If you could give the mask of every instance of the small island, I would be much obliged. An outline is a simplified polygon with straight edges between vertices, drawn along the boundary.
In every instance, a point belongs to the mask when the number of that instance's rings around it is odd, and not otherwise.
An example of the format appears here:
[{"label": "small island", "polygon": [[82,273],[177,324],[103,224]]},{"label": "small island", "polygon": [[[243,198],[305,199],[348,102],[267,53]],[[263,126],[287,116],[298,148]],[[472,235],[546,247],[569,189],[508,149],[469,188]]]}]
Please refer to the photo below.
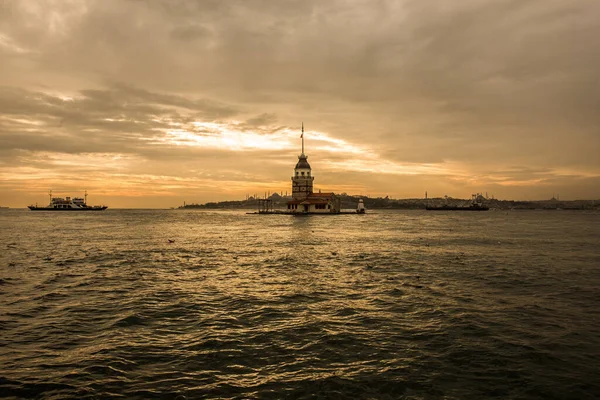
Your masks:
[{"label": "small island", "polygon": [[[424,198],[395,199],[387,197],[372,197],[342,193],[338,195],[341,205],[341,209],[356,209],[358,201],[362,199],[367,210],[379,209],[424,209],[428,206],[448,204],[458,206],[462,206],[470,203],[472,199],[464,199],[448,197]],[[600,210],[600,200],[560,200],[553,198],[548,200],[526,201],[502,200],[484,197],[484,204],[492,210],[496,209],[503,210]],[[245,200],[214,202],[209,202],[202,204],[191,203],[182,205],[177,209],[258,209],[260,201],[264,199],[271,199],[274,209],[286,210],[288,202],[293,198],[276,192],[261,198],[250,196]]]}]

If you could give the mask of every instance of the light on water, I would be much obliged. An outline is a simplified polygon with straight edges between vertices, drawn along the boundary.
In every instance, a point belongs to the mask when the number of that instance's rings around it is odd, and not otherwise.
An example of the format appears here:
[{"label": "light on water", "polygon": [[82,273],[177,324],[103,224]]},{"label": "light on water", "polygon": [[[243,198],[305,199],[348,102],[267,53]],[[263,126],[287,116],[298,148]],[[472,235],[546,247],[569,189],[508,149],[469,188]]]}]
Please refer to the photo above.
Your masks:
[{"label": "light on water", "polygon": [[600,216],[597,212],[541,211],[466,213],[411,211],[379,211],[372,214],[305,217],[248,215],[235,211],[212,212],[187,210],[108,210],[98,214],[33,213],[18,209],[0,212],[0,305],[0,395],[17,398],[284,398],[483,398],[595,398],[600,392],[597,357],[600,346],[599,294],[600,278]]}]

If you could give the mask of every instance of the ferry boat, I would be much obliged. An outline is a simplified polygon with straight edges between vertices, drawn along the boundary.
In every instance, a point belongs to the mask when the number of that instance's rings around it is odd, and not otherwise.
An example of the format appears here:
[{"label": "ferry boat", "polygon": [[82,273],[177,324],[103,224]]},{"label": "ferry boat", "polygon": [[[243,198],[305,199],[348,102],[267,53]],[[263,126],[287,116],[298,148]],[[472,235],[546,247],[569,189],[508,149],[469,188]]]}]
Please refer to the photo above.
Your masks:
[{"label": "ferry boat", "polygon": [[33,211],[100,211],[104,210],[108,208],[107,206],[87,206],[87,190],[85,193],[85,198],[81,198],[75,197],[76,198],[66,197],[67,198],[52,197],[52,191],[49,192],[50,201],[49,205],[44,207],[38,207],[37,204],[28,206],[29,209]]}]

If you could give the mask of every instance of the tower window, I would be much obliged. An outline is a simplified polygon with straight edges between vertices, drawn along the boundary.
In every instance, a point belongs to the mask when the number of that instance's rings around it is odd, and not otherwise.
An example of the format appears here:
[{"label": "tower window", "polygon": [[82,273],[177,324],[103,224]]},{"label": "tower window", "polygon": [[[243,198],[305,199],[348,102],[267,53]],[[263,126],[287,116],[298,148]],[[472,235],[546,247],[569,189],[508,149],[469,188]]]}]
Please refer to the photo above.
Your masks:
[{"label": "tower window", "polygon": [[298,170],[297,172],[296,170],[296,176],[300,175],[299,174]]},{"label": "tower window", "polygon": [[304,176],[304,172],[305,171],[301,172],[301,175]]}]

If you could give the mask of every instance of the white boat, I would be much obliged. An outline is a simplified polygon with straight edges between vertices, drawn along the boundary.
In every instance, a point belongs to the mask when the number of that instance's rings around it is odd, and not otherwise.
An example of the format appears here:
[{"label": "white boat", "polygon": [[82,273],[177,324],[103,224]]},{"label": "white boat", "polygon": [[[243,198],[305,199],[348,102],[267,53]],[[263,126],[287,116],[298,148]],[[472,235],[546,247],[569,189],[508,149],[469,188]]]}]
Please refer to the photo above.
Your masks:
[{"label": "white boat", "polygon": [[37,204],[28,206],[29,209],[33,211],[100,211],[104,210],[108,208],[107,206],[87,206],[87,190],[85,193],[85,199],[76,197],[74,198],[68,197],[64,198],[56,197],[52,197],[52,191],[49,191],[50,202],[47,206],[43,207],[38,207]]}]

